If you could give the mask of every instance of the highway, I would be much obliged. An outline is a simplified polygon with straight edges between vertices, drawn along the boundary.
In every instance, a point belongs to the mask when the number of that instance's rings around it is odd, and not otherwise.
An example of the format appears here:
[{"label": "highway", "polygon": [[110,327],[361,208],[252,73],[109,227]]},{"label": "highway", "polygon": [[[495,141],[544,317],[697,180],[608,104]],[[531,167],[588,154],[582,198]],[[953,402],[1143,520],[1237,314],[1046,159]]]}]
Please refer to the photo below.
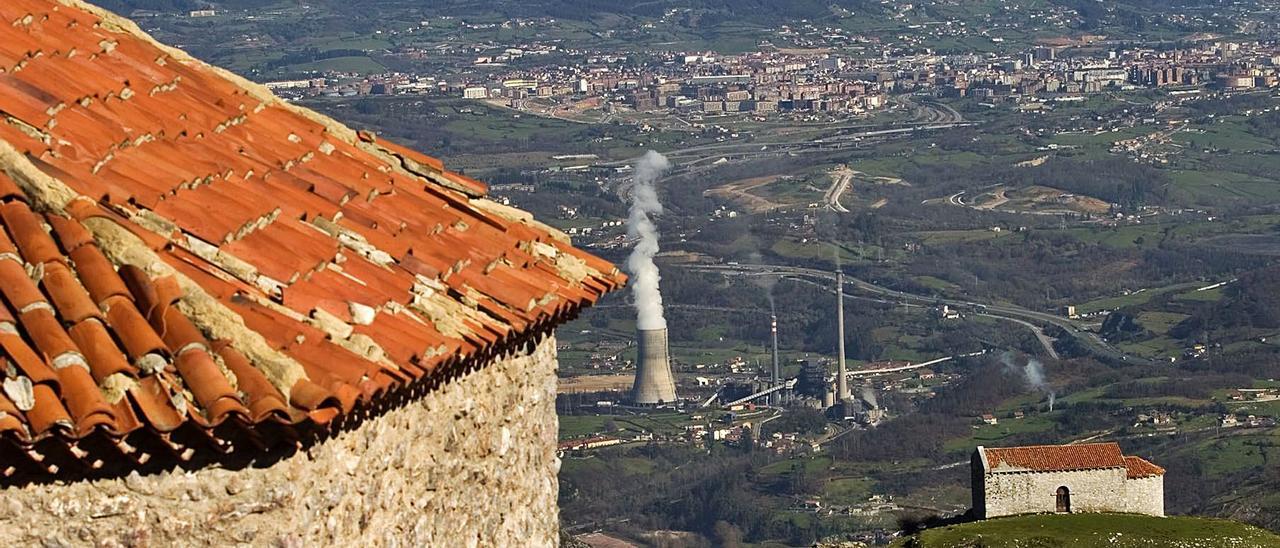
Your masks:
[{"label": "highway", "polygon": [[831,176],[833,180],[831,187],[825,192],[824,197],[825,207],[830,210],[841,213],[848,213],[849,211],[840,201],[841,196],[849,189],[855,172],[849,169],[845,165],[840,168],[832,172]]},{"label": "highway", "polygon": [[[1040,328],[1037,337],[1051,349],[1052,345],[1043,332],[1043,328],[1050,325],[1058,327],[1075,337],[1083,347],[1099,358],[1147,365],[1154,364],[1152,360],[1124,353],[1104,341],[1095,332],[1085,331],[1082,323],[1056,315],[1027,309],[1014,305],[990,303],[907,293],[877,285],[866,281],[845,275],[846,285],[865,292],[888,298],[896,302],[921,304],[927,306],[937,303],[973,310],[979,314],[1022,321]],[[809,268],[774,265],[690,265],[685,267],[696,271],[715,272],[733,275],[767,275],[817,278],[829,282],[834,280],[835,276],[833,272]]]}]

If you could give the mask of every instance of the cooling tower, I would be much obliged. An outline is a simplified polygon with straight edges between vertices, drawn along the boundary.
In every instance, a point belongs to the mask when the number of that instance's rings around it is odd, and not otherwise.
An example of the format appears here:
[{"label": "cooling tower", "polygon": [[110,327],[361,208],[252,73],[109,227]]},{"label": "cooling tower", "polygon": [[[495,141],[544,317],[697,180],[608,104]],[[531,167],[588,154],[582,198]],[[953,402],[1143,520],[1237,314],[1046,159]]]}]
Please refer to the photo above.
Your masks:
[{"label": "cooling tower", "polygon": [[637,369],[632,391],[632,403],[639,405],[654,405],[662,403],[670,404],[676,401],[675,384],[669,361],[667,328],[653,330],[638,330],[638,350]]}]

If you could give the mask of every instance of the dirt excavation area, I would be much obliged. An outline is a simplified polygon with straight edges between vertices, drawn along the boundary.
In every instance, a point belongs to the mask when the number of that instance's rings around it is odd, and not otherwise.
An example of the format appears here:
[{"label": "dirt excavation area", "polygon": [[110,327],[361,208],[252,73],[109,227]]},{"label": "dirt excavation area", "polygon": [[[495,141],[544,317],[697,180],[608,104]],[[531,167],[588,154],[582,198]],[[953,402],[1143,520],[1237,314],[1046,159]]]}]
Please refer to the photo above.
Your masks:
[{"label": "dirt excavation area", "polygon": [[784,203],[762,195],[764,188],[778,181],[782,177],[778,175],[771,175],[738,180],[707,190],[705,195],[731,202],[749,213],[761,213],[796,204],[790,203]]},{"label": "dirt excavation area", "polygon": [[979,209],[996,209],[1007,211],[1052,214],[1072,213],[1085,214],[1106,214],[1112,207],[1108,202],[1089,196],[1069,193],[1055,188],[1035,185],[1019,189],[998,187],[976,197],[971,205]]},{"label": "dirt excavation area", "polygon": [[634,376],[627,373],[627,375],[591,375],[562,378],[558,379],[558,393],[592,392],[614,390],[627,390],[632,387]]}]

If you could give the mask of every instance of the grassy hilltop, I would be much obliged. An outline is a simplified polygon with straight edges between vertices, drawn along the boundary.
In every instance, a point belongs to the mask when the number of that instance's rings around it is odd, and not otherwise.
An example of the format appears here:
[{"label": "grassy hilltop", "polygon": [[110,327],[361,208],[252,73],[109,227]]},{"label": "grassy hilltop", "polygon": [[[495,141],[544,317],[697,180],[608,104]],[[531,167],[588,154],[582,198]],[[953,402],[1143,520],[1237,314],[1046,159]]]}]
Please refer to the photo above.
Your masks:
[{"label": "grassy hilltop", "polygon": [[1136,548],[1172,547],[1185,548],[1267,548],[1280,547],[1280,536],[1252,526],[1225,520],[1185,517],[1156,518],[1143,516],[1115,514],[1076,514],[1072,515],[1040,515],[1003,518],[927,530],[894,543],[894,548],[1091,548],[1095,547]]}]

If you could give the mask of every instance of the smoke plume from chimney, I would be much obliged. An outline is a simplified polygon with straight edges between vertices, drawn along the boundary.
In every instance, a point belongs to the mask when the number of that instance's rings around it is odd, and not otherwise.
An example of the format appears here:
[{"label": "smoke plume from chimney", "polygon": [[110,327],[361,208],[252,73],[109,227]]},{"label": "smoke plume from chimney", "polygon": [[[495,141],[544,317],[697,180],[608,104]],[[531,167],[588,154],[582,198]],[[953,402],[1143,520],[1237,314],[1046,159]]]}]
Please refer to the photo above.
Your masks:
[{"label": "smoke plume from chimney", "polygon": [[1025,366],[1019,367],[1014,363],[1012,352],[1004,352],[1001,357],[1002,364],[1011,372],[1022,375],[1031,387],[1046,394],[1048,398],[1049,410],[1052,411],[1056,400],[1056,393],[1047,382],[1042,363],[1034,358],[1029,358]]},{"label": "smoke plume from chimney", "polygon": [[879,409],[876,393],[871,387],[863,387],[861,394],[864,400],[874,409]]},{"label": "smoke plume from chimney", "polygon": [[626,262],[627,271],[632,275],[631,287],[637,312],[637,327],[641,330],[666,329],[666,323],[663,313],[662,298],[659,287],[660,277],[659,271],[653,260],[659,249],[659,235],[651,216],[661,214],[664,208],[658,199],[655,184],[660,177],[671,165],[666,157],[654,151],[649,151],[635,164],[633,181],[630,191],[632,201],[627,225],[629,238],[639,238],[636,246]]}]

